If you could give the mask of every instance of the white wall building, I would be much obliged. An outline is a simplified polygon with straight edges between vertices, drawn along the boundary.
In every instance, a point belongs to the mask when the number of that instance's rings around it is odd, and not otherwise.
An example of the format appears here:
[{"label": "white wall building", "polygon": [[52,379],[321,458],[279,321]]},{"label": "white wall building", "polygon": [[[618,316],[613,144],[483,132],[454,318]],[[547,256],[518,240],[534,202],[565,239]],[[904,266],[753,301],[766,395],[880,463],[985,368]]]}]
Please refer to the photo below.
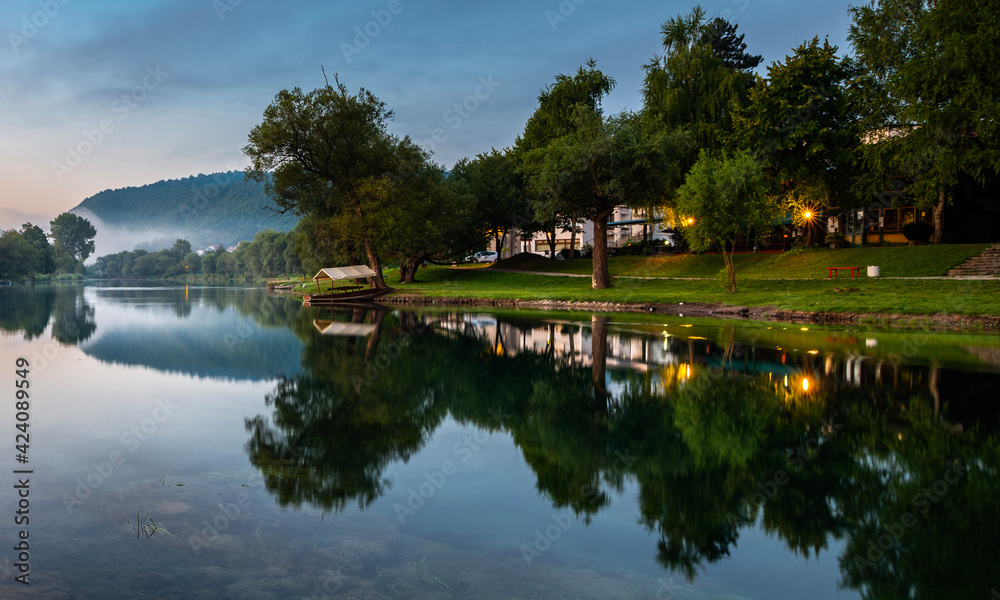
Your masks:
[{"label": "white wall building", "polygon": [[[643,211],[629,208],[623,205],[615,208],[609,219],[608,228],[608,248],[621,247],[631,241],[639,241],[644,239],[644,227],[648,229],[649,239],[665,240],[668,245],[672,242],[673,234],[663,230],[670,227],[669,223],[662,223],[658,214],[654,214],[654,222],[650,223],[646,218]],[[520,231],[513,229],[507,235],[502,251],[496,247],[496,241],[490,248],[501,253],[501,259],[523,252],[533,253],[543,256],[549,256],[550,248],[548,240],[544,232],[539,232],[532,235],[522,235]],[[593,247],[594,234],[592,220],[582,219],[577,222],[575,240],[570,227],[557,229],[555,249],[556,253],[572,246],[581,251],[587,246]]]}]

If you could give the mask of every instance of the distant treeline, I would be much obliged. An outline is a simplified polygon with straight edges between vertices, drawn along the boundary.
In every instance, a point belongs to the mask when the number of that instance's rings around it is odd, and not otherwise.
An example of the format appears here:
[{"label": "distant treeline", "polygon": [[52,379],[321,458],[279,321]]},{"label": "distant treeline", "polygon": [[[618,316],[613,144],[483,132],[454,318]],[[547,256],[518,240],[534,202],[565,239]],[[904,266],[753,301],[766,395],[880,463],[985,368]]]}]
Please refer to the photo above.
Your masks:
[{"label": "distant treeline", "polygon": [[200,255],[193,251],[191,243],[179,238],[171,248],[152,253],[141,249],[100,256],[87,272],[89,276],[100,278],[130,278],[151,279],[190,274],[201,274],[242,279],[255,279],[303,272],[303,267],[294,243],[296,234],[292,232],[281,233],[271,230],[258,232],[252,242],[241,242],[234,252],[227,252],[222,244]]},{"label": "distant treeline", "polygon": [[97,232],[88,220],[70,213],[62,213],[50,222],[50,233],[46,234],[40,227],[29,222],[22,225],[21,229],[0,230],[0,281],[32,280],[38,276],[47,277],[57,273],[81,275],[85,272],[84,262],[94,251],[93,237]]}]

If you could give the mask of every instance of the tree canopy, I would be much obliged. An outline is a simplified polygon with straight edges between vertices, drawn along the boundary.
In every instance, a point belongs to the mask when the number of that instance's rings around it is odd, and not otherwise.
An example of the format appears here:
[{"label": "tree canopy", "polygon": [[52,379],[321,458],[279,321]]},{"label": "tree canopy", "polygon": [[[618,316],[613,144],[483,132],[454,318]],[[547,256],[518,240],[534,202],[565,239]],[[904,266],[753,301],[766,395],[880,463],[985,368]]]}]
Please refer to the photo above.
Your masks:
[{"label": "tree canopy", "polygon": [[693,219],[684,230],[684,235],[694,251],[705,251],[717,246],[725,259],[728,291],[736,292],[735,268],[732,257],[738,239],[754,228],[767,227],[780,213],[780,205],[767,193],[769,186],[762,168],[755,156],[743,150],[730,157],[716,157],[703,150],[698,161],[688,174],[685,182],[678,191],[677,210],[688,219]]},{"label": "tree canopy", "polygon": [[558,75],[555,83],[539,95],[539,105],[518,141],[523,172],[527,179],[535,212],[542,219],[570,218],[585,217],[594,223],[594,241],[592,285],[596,290],[611,287],[607,261],[607,222],[616,205],[632,203],[629,193],[639,187],[637,173],[643,163],[634,160],[640,156],[648,157],[653,151],[653,146],[642,130],[639,119],[627,114],[606,119],[600,106],[600,99],[613,88],[614,82],[597,69],[592,59],[571,76]]},{"label": "tree canopy", "polygon": [[862,124],[868,135],[865,156],[867,190],[877,193],[889,188],[888,179],[901,174],[910,177],[905,189],[922,205],[935,205],[935,242],[943,241],[943,215],[949,187],[957,183],[962,172],[983,183],[1000,172],[1000,76],[994,66],[1000,62],[996,16],[1000,11],[1000,0],[969,2],[962,0],[874,0],[868,4],[849,8],[853,19],[849,37],[864,73],[863,90],[860,95]]},{"label": "tree canopy", "polygon": [[271,173],[268,190],[280,211],[291,211],[310,217],[313,230],[322,223],[339,231],[342,239],[349,236],[357,240],[376,276],[376,285],[383,288],[382,259],[378,250],[381,223],[371,216],[387,201],[386,190],[393,175],[405,169],[405,149],[411,145],[408,138],[402,139],[387,133],[387,123],[394,113],[371,92],[362,88],[356,95],[349,94],[345,85],[337,81],[335,85],[327,85],[307,93],[298,88],[282,90],[265,110],[262,122],[252,129],[244,153],[252,160],[246,176],[262,182]]},{"label": "tree canopy", "polygon": [[[732,149],[747,149],[757,154],[771,180],[775,182],[785,204],[797,214],[816,213],[824,207],[847,207],[855,203],[851,193],[855,182],[857,153],[860,140],[857,109],[852,92],[857,71],[851,59],[837,57],[837,47],[815,38],[797,47],[792,55],[769,66],[767,78],[759,77],[751,90],[747,104],[737,109],[734,115],[734,129],[729,145]],[[818,224],[817,218],[802,221],[809,229],[809,240]]]},{"label": "tree canopy", "polygon": [[646,116],[666,131],[679,130],[686,133],[688,140],[683,167],[685,171],[696,161],[699,149],[720,149],[725,135],[731,130],[733,109],[745,102],[748,89],[754,80],[747,69],[760,58],[746,54],[742,36],[736,37],[736,27],[721,19],[707,21],[705,11],[699,4],[689,14],[672,17],[661,25],[662,42],[665,54],[655,56],[644,67],[643,103]]},{"label": "tree canopy", "polygon": [[93,239],[96,235],[96,230],[89,220],[71,213],[62,213],[50,222],[50,234],[53,239],[55,252],[63,270],[72,271],[84,262],[94,251],[95,247]]}]

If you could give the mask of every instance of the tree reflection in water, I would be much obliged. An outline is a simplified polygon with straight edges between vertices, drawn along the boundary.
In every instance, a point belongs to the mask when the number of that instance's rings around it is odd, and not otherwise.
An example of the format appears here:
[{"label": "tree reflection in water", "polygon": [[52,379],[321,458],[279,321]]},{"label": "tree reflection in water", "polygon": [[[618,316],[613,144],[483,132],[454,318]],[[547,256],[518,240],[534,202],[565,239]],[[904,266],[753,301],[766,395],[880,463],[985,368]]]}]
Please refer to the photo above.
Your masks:
[{"label": "tree reflection in water", "polygon": [[[695,580],[700,569],[731,554],[743,529],[759,527],[782,540],[791,552],[809,557],[825,551],[832,540],[844,540],[846,551],[839,557],[844,585],[869,598],[989,597],[1000,552],[1000,480],[997,470],[1000,446],[992,430],[965,419],[962,428],[950,422],[932,367],[903,367],[910,386],[893,386],[888,375],[876,385],[842,381],[853,373],[844,356],[788,352],[774,343],[742,346],[733,328],[717,328],[714,341],[677,327],[662,337],[610,326],[606,317],[593,316],[590,325],[464,314],[353,313],[332,318],[375,326],[368,335],[320,335],[315,312],[303,311],[294,326],[305,347],[301,374],[281,380],[266,399],[274,414],[247,420],[248,453],[283,506],[308,504],[337,512],[353,501],[366,508],[389,489],[385,468],[418,452],[445,418],[510,435],[537,478],[537,488],[558,508],[569,508],[585,523],[606,507],[628,479],[637,482],[639,521],[658,536],[657,558],[665,568]],[[934,491],[953,464],[964,474],[941,495]],[[911,382],[934,381],[922,389]]]},{"label": "tree reflection in water", "polygon": [[62,345],[74,345],[84,342],[96,332],[95,311],[84,296],[84,286],[80,284],[62,284],[58,285],[18,286],[4,287],[0,292],[0,331],[22,334],[25,340],[29,341],[42,336],[51,323],[51,336]]}]

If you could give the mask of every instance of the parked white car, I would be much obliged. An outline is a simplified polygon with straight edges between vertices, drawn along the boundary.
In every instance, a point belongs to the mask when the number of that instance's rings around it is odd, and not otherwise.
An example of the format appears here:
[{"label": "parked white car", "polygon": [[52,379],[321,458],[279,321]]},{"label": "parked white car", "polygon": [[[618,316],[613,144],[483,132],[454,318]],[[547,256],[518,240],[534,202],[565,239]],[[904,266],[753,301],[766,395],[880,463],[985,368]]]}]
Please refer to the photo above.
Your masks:
[{"label": "parked white car", "polygon": [[469,256],[465,257],[464,262],[469,263],[489,263],[496,262],[498,258],[498,253],[493,251],[482,251]]}]

